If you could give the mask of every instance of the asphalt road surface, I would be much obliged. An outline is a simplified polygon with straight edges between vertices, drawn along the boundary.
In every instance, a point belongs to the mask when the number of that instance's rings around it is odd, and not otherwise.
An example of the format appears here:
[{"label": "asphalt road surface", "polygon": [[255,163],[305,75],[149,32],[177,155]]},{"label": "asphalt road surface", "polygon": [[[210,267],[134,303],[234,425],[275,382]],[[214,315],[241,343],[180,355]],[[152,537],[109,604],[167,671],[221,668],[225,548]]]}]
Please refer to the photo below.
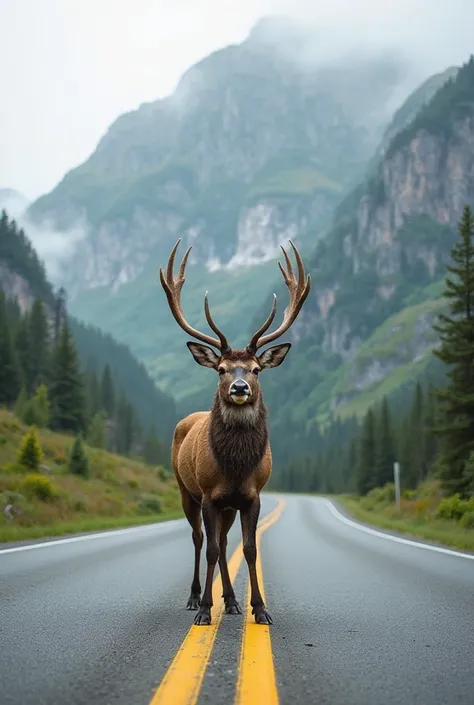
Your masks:
[{"label": "asphalt road surface", "polygon": [[[193,549],[188,525],[182,520],[141,528],[31,544],[0,546],[0,704],[5,705],[143,705],[225,703],[264,705],[306,703],[340,705],[445,705],[474,703],[474,555],[453,552],[367,528],[349,520],[335,504],[322,498],[264,495],[259,534],[259,572],[262,577],[267,607],[274,621],[270,627],[255,625],[247,607],[242,615],[220,615],[221,599],[214,604],[212,627],[192,627],[194,612],[185,611],[192,573]],[[230,571],[241,606],[247,606],[247,569],[240,550],[240,522],[232,527],[229,544]]]}]

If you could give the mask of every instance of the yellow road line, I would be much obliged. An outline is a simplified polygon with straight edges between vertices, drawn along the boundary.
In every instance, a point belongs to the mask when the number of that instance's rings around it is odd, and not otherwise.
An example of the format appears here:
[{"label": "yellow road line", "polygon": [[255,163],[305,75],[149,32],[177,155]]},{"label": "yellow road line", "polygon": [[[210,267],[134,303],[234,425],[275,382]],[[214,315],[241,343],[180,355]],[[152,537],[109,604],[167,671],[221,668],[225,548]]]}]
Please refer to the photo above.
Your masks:
[{"label": "yellow road line", "polygon": [[[224,612],[224,603],[222,599],[222,584],[220,571],[213,582],[213,598],[212,623],[208,626],[198,626],[193,624],[189,630],[152,699],[149,705],[195,705],[214,644],[218,628]],[[241,541],[228,562],[230,581],[234,582],[243,559],[242,542]],[[257,531],[262,531],[272,523],[275,515],[279,510],[280,504],[272,512],[262,519]]]},{"label": "yellow road line", "polygon": [[[257,624],[253,616],[249,598],[250,582],[248,582],[244,628],[235,701],[235,705],[278,705],[279,701],[272,651],[270,631],[270,626]],[[261,537],[264,532],[277,521],[284,507],[283,500],[276,509],[273,517],[263,527],[259,527],[257,531],[257,572],[258,580],[263,599],[265,600],[264,585],[261,558]]]}]

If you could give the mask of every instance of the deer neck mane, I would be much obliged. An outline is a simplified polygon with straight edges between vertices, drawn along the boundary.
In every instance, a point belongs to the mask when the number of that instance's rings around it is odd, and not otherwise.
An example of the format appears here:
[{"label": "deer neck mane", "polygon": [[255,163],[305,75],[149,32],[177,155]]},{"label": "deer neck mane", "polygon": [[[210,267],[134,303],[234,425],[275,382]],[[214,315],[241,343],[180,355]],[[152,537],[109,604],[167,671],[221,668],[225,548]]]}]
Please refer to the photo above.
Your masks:
[{"label": "deer neck mane", "polygon": [[248,404],[234,407],[224,403],[216,392],[210,415],[209,438],[212,451],[221,471],[230,479],[234,481],[244,480],[256,470],[265,453],[268,442],[267,413],[261,393],[258,400],[253,404]]}]

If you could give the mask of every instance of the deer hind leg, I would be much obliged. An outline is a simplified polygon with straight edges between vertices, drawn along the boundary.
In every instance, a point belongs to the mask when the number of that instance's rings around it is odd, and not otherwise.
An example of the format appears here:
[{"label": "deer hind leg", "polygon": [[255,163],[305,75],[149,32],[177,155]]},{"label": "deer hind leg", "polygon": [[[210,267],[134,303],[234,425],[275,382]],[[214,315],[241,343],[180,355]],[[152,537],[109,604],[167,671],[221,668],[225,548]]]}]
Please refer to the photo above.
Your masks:
[{"label": "deer hind leg", "polygon": [[204,497],[202,503],[202,513],[206,534],[206,553],[207,567],[205,587],[201,600],[199,611],[194,620],[195,625],[209,625],[211,622],[211,609],[213,605],[212,592],[212,586],[215,568],[219,558],[219,544],[217,539],[220,521],[219,513],[214,503],[209,499]]},{"label": "deer hind leg", "polygon": [[260,510],[260,500],[258,496],[246,507],[240,510],[243,542],[243,552],[248,566],[251,591],[251,599],[252,613],[255,617],[255,621],[259,624],[271,624],[272,620],[269,614],[266,610],[259,586],[256,568],[257,553],[256,536],[256,531]]},{"label": "deer hind leg", "polygon": [[227,535],[235,520],[237,514],[236,510],[226,510],[221,513],[219,547],[219,565],[221,574],[225,607],[225,614],[242,614],[242,611],[235,597],[235,593],[231,582],[228,569],[226,552],[227,546]]},{"label": "deer hind leg", "polygon": [[180,481],[179,484],[181,494],[183,510],[192,529],[192,538],[195,550],[194,567],[194,571],[190,596],[188,600],[186,609],[191,610],[197,610],[200,605],[201,587],[199,574],[200,570],[200,559],[203,542],[203,535],[201,523],[201,506],[193,498]]}]

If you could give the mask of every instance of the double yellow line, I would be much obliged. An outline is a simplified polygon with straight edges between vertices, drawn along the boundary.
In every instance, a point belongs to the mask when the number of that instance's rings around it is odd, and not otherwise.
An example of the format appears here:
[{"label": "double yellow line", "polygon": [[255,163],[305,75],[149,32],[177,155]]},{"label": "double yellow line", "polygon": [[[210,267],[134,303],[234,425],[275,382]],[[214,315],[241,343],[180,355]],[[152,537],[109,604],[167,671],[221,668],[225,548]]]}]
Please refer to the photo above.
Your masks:
[{"label": "double yellow line", "polygon": [[[213,600],[214,606],[212,624],[204,627],[192,624],[187,634],[155,693],[149,705],[192,705],[196,704],[221,620],[224,613],[224,603],[222,597],[222,581],[219,573],[213,583]],[[244,627],[237,683],[235,705],[253,705],[256,701],[260,705],[278,705],[278,698],[272,652],[269,626],[256,624],[252,615],[247,593]],[[260,555],[261,535],[279,519],[285,504],[284,500],[280,500],[276,508],[262,520],[257,529],[257,573],[262,594],[264,598],[263,574]],[[242,541],[241,541],[228,562],[230,580],[234,583],[243,559]]]}]

